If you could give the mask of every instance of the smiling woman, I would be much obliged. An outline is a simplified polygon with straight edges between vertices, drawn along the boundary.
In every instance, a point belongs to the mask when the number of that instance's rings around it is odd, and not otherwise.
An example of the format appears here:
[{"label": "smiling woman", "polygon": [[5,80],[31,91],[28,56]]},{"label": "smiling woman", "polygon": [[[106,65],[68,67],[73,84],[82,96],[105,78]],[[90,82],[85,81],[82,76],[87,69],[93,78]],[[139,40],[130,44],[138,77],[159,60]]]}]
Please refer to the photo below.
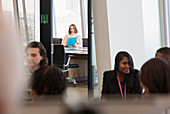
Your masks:
[{"label": "smiling woman", "polygon": [[108,95],[114,94],[120,94],[123,100],[126,100],[126,94],[141,94],[142,92],[142,88],[141,88],[139,79],[138,74],[139,71],[135,69],[134,68],[133,60],[129,53],[128,53],[124,51],[121,51],[116,55],[115,60],[115,65],[114,70],[106,71],[104,73],[103,84],[102,95],[102,99],[105,98],[107,98]]}]

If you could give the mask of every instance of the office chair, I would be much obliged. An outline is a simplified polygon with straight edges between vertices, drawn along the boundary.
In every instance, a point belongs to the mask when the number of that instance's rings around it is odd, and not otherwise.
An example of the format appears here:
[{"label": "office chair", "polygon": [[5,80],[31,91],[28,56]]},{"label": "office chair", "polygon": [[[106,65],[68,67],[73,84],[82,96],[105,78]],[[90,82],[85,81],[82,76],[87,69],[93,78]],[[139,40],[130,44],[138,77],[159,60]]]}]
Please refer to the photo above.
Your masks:
[{"label": "office chair", "polygon": [[53,42],[54,46],[56,44],[61,44],[62,40],[62,38],[53,38]]},{"label": "office chair", "polygon": [[[71,69],[69,68],[77,68],[80,66],[77,64],[69,64],[70,60],[73,55],[69,55],[68,57],[67,64],[66,61],[66,56],[65,52],[64,45],[54,45],[53,61],[55,67],[56,66],[59,67],[62,71],[63,72],[67,72]],[[78,85],[77,84],[76,80],[73,78],[71,78],[67,77],[66,80],[70,81],[68,82],[73,82],[74,86]]]},{"label": "office chair", "polygon": [[83,47],[88,47],[88,38],[84,38],[82,39],[83,41]]}]

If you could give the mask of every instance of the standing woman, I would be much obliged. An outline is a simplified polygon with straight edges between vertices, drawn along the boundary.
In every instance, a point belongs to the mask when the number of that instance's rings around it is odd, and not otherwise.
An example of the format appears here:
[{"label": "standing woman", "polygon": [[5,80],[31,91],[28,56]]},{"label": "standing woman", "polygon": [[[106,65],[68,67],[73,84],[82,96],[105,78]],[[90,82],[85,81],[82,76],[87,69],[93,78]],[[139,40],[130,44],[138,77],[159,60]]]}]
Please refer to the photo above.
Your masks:
[{"label": "standing woman", "polygon": [[70,34],[66,34],[64,38],[65,39],[63,39],[61,44],[65,46],[67,46],[68,42],[69,37],[70,38],[77,37],[76,45],[75,43],[73,46],[74,47],[82,47],[82,37],[81,39],[80,35],[77,34],[78,32],[77,28],[75,24],[71,24],[69,27],[69,31],[67,32]]},{"label": "standing woman", "polygon": [[128,53],[124,51],[119,51],[121,52],[117,53],[115,60],[115,63],[114,70],[106,71],[104,73],[103,83],[102,94],[102,98],[108,98],[105,96],[113,94],[116,95],[123,97],[121,98],[125,100],[126,100],[126,94],[141,94],[142,92],[142,88],[141,88],[139,79],[138,75],[139,71],[135,69],[134,70],[134,66],[132,58],[129,53]]}]

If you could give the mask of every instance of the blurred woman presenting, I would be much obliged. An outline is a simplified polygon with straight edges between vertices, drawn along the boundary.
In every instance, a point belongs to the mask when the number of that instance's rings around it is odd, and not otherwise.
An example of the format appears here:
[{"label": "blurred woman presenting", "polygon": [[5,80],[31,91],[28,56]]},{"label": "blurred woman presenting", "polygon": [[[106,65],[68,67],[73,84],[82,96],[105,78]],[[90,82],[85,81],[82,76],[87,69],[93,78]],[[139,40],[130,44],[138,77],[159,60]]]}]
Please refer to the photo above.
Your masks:
[{"label": "blurred woman presenting", "polygon": [[139,71],[135,69],[134,70],[134,66],[132,58],[129,53],[128,53],[124,51],[121,51],[116,55],[115,62],[114,70],[106,71],[104,73],[103,83],[102,94],[102,98],[108,98],[105,96],[115,95],[121,96],[123,100],[126,100],[126,94],[141,94],[142,92],[142,88],[141,88],[139,79],[138,75]]},{"label": "blurred woman presenting", "polygon": [[[69,31],[67,32],[70,34],[66,34],[64,38],[63,40],[62,38],[62,43],[61,44],[65,46],[81,47],[82,47],[82,37],[81,39],[80,35],[76,34],[78,33],[78,31],[75,24],[71,24],[69,27]],[[75,38],[75,43],[70,43],[70,39],[72,39]]]}]

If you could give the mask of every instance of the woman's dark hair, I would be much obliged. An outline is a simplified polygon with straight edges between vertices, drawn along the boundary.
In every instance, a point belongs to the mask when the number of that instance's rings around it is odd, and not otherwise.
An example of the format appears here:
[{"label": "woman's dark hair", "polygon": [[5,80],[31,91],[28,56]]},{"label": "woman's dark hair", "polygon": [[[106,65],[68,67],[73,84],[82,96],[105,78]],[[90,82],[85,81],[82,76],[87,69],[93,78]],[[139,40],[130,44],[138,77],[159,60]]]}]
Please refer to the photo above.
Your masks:
[{"label": "woman's dark hair", "polygon": [[141,81],[143,84],[143,85],[147,87],[150,93],[169,93],[170,91],[170,64],[169,66],[168,62],[161,58],[154,58],[152,59],[151,59],[144,64],[141,69],[140,73],[140,77]]},{"label": "woman's dark hair", "polygon": [[78,33],[78,32],[77,28],[75,24],[71,24],[69,27],[69,29],[68,33],[71,34],[71,32],[70,27],[73,26],[74,28],[74,33]]},{"label": "woman's dark hair", "polygon": [[127,57],[129,60],[130,70],[133,70],[134,69],[134,65],[133,60],[129,53],[128,53],[125,51],[121,51],[119,52],[118,52],[115,58],[115,63],[114,70],[117,72],[119,69],[119,65],[120,61],[124,58],[122,57]]},{"label": "woman's dark hair", "polygon": [[48,61],[47,54],[46,50],[41,42],[38,42],[34,41],[30,43],[26,46],[25,51],[26,54],[28,52],[26,51],[30,48],[39,48],[40,57],[41,56],[45,57],[44,58],[44,59],[40,61],[40,66],[43,67],[48,65]]},{"label": "woman's dark hair", "polygon": [[32,82],[31,87],[32,85],[32,90],[35,91],[36,95],[60,95],[64,93],[66,89],[66,78],[62,71],[58,68],[53,66],[52,68],[52,66],[48,66],[48,67],[41,68],[35,71],[32,76]]}]

